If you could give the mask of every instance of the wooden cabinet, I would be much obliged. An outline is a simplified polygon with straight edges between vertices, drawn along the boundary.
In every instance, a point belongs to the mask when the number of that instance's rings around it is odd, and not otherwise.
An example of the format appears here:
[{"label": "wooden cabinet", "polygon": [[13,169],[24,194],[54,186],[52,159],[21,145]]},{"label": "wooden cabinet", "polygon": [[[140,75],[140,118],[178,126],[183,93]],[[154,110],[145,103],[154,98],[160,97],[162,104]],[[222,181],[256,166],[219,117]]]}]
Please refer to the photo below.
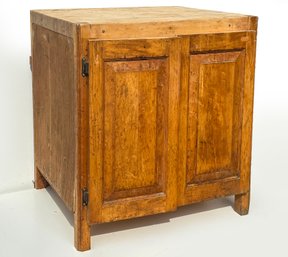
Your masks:
[{"label": "wooden cabinet", "polygon": [[90,249],[90,225],[171,211],[175,211],[178,206],[229,195],[235,195],[235,210],[240,214],[248,214],[250,191],[251,141],[256,33],[257,29],[257,17],[244,15],[200,10],[181,7],[149,7],[143,8],[48,10],[31,11],[32,51],[31,65],[33,78],[34,133],[35,149],[35,187],[39,189],[51,185],[74,215],[75,245],[78,250]]}]

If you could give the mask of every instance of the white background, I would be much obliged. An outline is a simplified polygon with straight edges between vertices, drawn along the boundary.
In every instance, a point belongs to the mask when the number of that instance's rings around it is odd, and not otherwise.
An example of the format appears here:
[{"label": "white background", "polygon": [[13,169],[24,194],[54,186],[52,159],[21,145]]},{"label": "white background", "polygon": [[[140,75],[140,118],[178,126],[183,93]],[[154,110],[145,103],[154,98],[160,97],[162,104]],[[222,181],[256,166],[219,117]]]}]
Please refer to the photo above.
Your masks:
[{"label": "white background", "polygon": [[[288,74],[288,36],[288,1],[253,1],[249,0],[233,1],[227,0],[185,1],[181,0],[175,1],[146,0],[142,2],[125,0],[119,1],[83,1],[77,0],[53,1],[23,1],[12,0],[0,2],[0,142],[0,199],[9,199],[8,195],[13,194],[22,203],[26,201],[28,207],[30,197],[43,197],[43,190],[36,196],[32,190],[33,168],[33,131],[31,74],[29,66],[30,44],[30,23],[29,9],[70,8],[102,7],[175,5],[198,8],[259,15],[256,69],[253,144],[252,177],[252,196],[250,218],[242,217],[242,221],[249,218],[247,228],[248,234],[237,222],[240,236],[235,233],[235,228],[227,231],[232,236],[225,239],[235,244],[235,249],[227,247],[220,239],[222,226],[218,228],[219,236],[214,229],[209,235],[205,236],[205,230],[208,225],[191,227],[202,230],[197,234],[205,240],[207,244],[197,242],[197,235],[191,243],[191,257],[194,249],[202,250],[203,256],[210,251],[215,256],[237,255],[237,251],[250,256],[249,252],[278,256],[288,256],[288,250],[284,247],[287,242],[287,231],[288,203]],[[154,249],[149,252],[148,241],[138,245],[146,248],[138,252],[140,257],[145,251],[146,256],[170,256],[168,250],[160,244],[158,248],[154,245]],[[17,232],[25,238],[24,229],[30,230],[21,221],[22,214],[15,211],[15,218],[20,220],[10,243],[16,238]],[[0,257],[15,256],[6,252],[1,254],[1,243],[2,249],[9,249],[4,247],[5,232],[0,224]],[[220,219],[215,210],[214,216],[206,216],[200,212],[203,224],[211,223],[211,219]],[[190,247],[189,243],[184,247],[180,247],[181,243],[171,237],[171,242],[183,250],[179,256],[188,256],[183,252]],[[117,248],[118,256],[129,256],[129,251],[121,248],[129,245],[124,243]],[[65,242],[67,247],[72,249],[72,229],[69,225],[69,232],[61,236],[69,235],[69,242]],[[236,219],[230,208],[228,212],[223,204],[224,216],[228,219]],[[192,219],[197,217],[193,213],[198,211],[197,206],[188,212]],[[113,253],[108,242],[102,242],[109,250],[112,257]],[[0,221],[6,213],[9,217],[9,212],[0,212]],[[243,243],[243,238],[249,238],[251,244]],[[215,240],[223,245],[218,249],[215,245]],[[24,255],[31,256],[32,249],[26,251]],[[226,227],[225,220],[221,220],[220,225]],[[100,243],[106,238],[98,235]],[[106,234],[118,229],[107,229]],[[51,208],[60,209],[51,202]],[[185,217],[181,217],[181,210],[178,218],[185,221]],[[13,203],[11,209],[16,208],[17,203]],[[134,226],[132,222],[122,226]],[[138,256],[135,249],[132,256]],[[146,238],[152,236],[147,231]],[[107,256],[103,252],[97,256]],[[254,229],[260,231],[254,235]],[[131,238],[126,239],[133,241],[134,233]],[[18,190],[23,193],[15,195]],[[211,206],[211,210],[218,208],[213,208],[214,201]],[[148,224],[152,219],[147,217]],[[113,240],[119,239],[116,234]],[[63,218],[60,211],[59,219]],[[75,256],[79,253],[73,252]],[[158,235],[165,236],[163,233]],[[207,246],[212,245],[211,249]],[[55,252],[51,255],[56,256]]]}]

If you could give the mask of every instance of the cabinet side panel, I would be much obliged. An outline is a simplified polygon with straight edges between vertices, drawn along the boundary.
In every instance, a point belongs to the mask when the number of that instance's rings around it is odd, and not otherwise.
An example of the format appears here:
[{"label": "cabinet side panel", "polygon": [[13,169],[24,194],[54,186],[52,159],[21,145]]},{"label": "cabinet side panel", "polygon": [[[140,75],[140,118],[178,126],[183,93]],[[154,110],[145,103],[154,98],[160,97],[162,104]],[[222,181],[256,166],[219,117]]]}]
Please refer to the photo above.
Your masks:
[{"label": "cabinet side panel", "polygon": [[34,24],[32,24],[33,35],[32,42],[33,47],[32,51],[33,65],[32,63],[33,75],[34,129],[35,165],[50,184],[60,196],[70,210],[73,210],[74,194],[76,131],[75,117],[76,101],[76,91],[74,77],[74,46],[72,38],[67,37]]},{"label": "cabinet side panel", "polygon": [[50,174],[50,156],[51,130],[50,117],[51,113],[50,112],[51,101],[49,77],[49,45],[47,37],[39,31],[37,26],[32,26],[32,43],[33,47],[32,51],[33,61],[32,65],[33,73],[33,104],[34,126],[34,152],[35,166],[40,169],[42,174]]}]

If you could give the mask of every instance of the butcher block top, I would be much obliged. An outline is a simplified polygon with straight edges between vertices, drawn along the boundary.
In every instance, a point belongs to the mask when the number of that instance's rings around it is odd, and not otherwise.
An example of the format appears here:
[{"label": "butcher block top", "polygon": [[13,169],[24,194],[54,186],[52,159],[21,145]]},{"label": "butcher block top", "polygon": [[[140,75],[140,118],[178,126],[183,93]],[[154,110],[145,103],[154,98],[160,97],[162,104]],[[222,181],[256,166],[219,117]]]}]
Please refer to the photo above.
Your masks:
[{"label": "butcher block top", "polygon": [[182,7],[135,7],[131,8],[106,8],[84,9],[66,9],[44,10],[31,10],[31,23],[39,25],[70,37],[76,36],[77,28],[85,28],[84,36],[94,38],[109,38],[118,37],[125,34],[129,37],[145,37],[149,34],[151,36],[174,36],[188,34],[224,32],[252,30],[256,30],[257,17],[253,16],[215,11],[197,9]]}]

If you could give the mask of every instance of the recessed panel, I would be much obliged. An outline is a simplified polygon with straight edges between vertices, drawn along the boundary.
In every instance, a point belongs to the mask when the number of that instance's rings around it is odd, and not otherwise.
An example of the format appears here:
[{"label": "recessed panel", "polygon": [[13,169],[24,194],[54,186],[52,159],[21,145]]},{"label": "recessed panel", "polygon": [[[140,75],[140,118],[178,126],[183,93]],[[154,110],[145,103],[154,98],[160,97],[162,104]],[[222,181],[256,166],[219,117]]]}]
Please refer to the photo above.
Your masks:
[{"label": "recessed panel", "polygon": [[164,141],[164,126],[165,118],[161,113],[166,109],[164,99],[166,87],[165,75],[166,59],[131,61],[118,61],[105,62],[104,66],[105,86],[105,90],[104,140],[105,144],[104,155],[104,198],[106,201],[145,194],[148,192],[153,193],[160,192],[163,172],[163,161]]},{"label": "recessed panel", "polygon": [[244,65],[243,58],[244,54],[240,51],[230,52],[197,54],[191,55],[190,64],[190,76],[188,113],[187,178],[187,183],[197,183],[237,175],[239,172],[240,148],[241,122],[241,105],[243,81],[242,73]]},{"label": "recessed panel", "polygon": [[233,117],[234,80],[235,67],[235,63],[230,62],[228,63],[222,63],[202,64],[200,67],[199,88],[198,109],[198,124],[197,147],[197,174],[212,172],[216,170],[222,170],[229,169],[231,164],[232,143]]}]

